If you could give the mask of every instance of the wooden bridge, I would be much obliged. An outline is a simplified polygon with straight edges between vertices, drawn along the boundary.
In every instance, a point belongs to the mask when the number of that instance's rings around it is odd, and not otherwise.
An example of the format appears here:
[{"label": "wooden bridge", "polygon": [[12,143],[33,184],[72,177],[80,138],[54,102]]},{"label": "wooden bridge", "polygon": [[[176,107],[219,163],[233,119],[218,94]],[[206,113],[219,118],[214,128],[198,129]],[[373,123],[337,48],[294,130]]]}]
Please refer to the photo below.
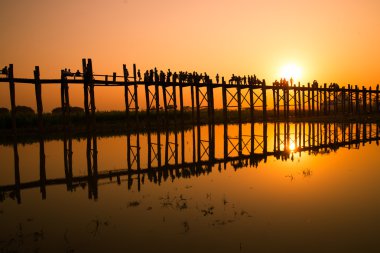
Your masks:
[{"label": "wooden bridge", "polygon": [[[62,156],[65,177],[48,179],[46,175],[45,146],[45,141],[41,138],[39,142],[39,163],[40,179],[35,181],[21,182],[21,173],[17,142],[13,144],[15,184],[0,186],[0,201],[9,196],[21,203],[21,190],[33,188],[39,188],[43,199],[47,197],[46,188],[52,185],[66,185],[68,192],[78,187],[88,186],[88,198],[98,199],[98,186],[103,184],[127,182],[129,190],[135,180],[139,191],[145,179],[159,184],[164,180],[172,180],[209,174],[215,166],[220,171],[229,164],[235,169],[250,166],[257,167],[261,162],[265,162],[269,156],[284,160],[291,159],[298,153],[306,152],[315,154],[333,152],[340,148],[358,148],[368,142],[374,142],[379,143],[380,124],[352,123],[348,124],[328,123],[283,123],[272,123],[270,128],[272,132],[268,133],[268,125],[258,123],[243,127],[242,124],[222,126],[224,135],[215,136],[215,125],[195,126],[187,133],[183,130],[175,132],[149,132],[143,135],[138,133],[125,135],[127,151],[125,157],[127,168],[104,170],[106,168],[98,168],[98,139],[96,135],[89,135],[86,140],[86,151],[87,175],[75,176],[75,174],[83,168],[73,168],[73,155],[78,150],[73,150],[72,137],[67,135],[61,142],[64,148]],[[216,154],[215,142],[224,144],[220,147],[224,154]],[[140,151],[141,147],[149,148],[143,155]],[[237,134],[231,136],[231,131]]]},{"label": "wooden bridge", "polygon": [[[83,71],[72,73],[66,69],[61,71],[61,77],[57,79],[41,79],[39,67],[35,67],[34,78],[15,78],[13,72],[13,65],[4,68],[0,77],[0,82],[9,84],[11,106],[12,124],[13,129],[16,129],[16,100],[15,87],[17,83],[34,84],[39,127],[43,129],[43,115],[42,87],[46,84],[60,84],[61,90],[61,106],[64,120],[70,119],[70,106],[69,85],[83,85],[84,93],[84,109],[86,117],[89,123],[94,122],[96,109],[95,96],[95,86],[105,86],[109,87],[120,86],[124,87],[124,99],[126,118],[130,119],[133,114],[133,119],[138,121],[138,113],[142,107],[139,102],[138,86],[145,86],[145,94],[146,114],[173,111],[180,114],[182,121],[184,116],[184,87],[190,89],[192,118],[194,122],[200,122],[200,110],[208,110],[208,122],[213,123],[215,110],[214,95],[216,89],[222,89],[223,113],[224,122],[228,121],[228,111],[232,109],[237,110],[239,121],[242,116],[242,110],[249,110],[251,121],[255,121],[255,110],[262,114],[262,119],[267,120],[267,111],[272,109],[276,118],[293,116],[298,117],[304,116],[338,114],[336,113],[353,114],[380,113],[379,96],[379,84],[375,89],[355,86],[342,87],[313,84],[305,86],[277,82],[270,86],[266,85],[265,80],[257,80],[245,84],[241,82],[227,83],[223,77],[221,81],[213,82],[211,78],[183,82],[172,79],[158,80],[148,79],[142,80],[135,64],[133,66],[133,76],[129,76],[127,68],[123,64],[123,75],[119,76],[114,73],[110,75],[104,75],[94,74],[91,59],[82,59]],[[273,104],[268,106],[268,91],[272,93]],[[162,96],[163,104],[161,104],[160,96]]]}]

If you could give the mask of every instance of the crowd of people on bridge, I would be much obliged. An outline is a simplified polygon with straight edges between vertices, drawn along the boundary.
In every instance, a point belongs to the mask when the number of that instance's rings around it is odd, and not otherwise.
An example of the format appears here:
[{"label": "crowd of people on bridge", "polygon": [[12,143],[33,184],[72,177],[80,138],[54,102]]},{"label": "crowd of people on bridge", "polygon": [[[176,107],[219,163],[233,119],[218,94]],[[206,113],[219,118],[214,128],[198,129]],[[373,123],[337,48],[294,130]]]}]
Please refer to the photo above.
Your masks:
[{"label": "crowd of people on bridge", "polygon": [[[162,70],[158,71],[157,68],[155,68],[148,71],[148,69],[144,74],[144,82],[152,83],[156,82],[161,83],[181,83],[212,83],[212,81],[207,73],[189,72],[179,71],[178,73],[176,72],[171,72],[170,68],[166,73]],[[218,81],[218,76],[217,79]]]},{"label": "crowd of people on bridge", "polygon": [[[169,69],[165,72],[162,70],[157,70],[157,68],[153,68],[155,69],[146,70],[143,77],[143,81],[146,83],[177,83],[182,84],[188,83],[199,84],[199,83],[210,84],[214,82],[207,73],[199,73],[195,71],[191,72],[184,71],[174,72],[174,73]],[[233,75],[229,81],[229,84],[252,85],[261,85],[265,81],[257,79],[256,75],[242,76],[244,77]],[[220,78],[219,74],[216,74],[214,84],[226,84],[224,77]],[[141,73],[138,69],[137,76],[139,81],[141,81]]]},{"label": "crowd of people on bridge", "polygon": [[263,84],[264,81],[263,80],[259,80],[256,76],[256,75],[251,76],[253,75],[246,76],[244,75],[243,77],[239,76],[235,76],[233,73],[232,76],[230,80],[229,79],[229,84],[247,85],[259,85]]}]

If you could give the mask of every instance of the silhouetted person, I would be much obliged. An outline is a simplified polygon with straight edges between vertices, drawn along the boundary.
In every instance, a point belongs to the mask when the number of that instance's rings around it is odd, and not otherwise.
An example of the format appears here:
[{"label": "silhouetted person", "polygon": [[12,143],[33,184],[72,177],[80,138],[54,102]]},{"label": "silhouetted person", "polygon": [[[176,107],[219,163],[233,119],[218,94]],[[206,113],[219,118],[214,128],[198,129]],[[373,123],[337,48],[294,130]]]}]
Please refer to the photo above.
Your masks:
[{"label": "silhouetted person", "polygon": [[159,75],[157,69],[158,68],[154,68],[155,82],[159,82]]},{"label": "silhouetted person", "polygon": [[178,78],[178,76],[177,72],[174,72],[173,77],[173,82],[176,83]]},{"label": "silhouetted person", "polygon": [[149,80],[152,84],[153,83],[154,77],[154,73],[152,69],[150,71]]},{"label": "silhouetted person", "polygon": [[216,78],[217,85],[219,82],[219,75],[217,73]]},{"label": "silhouetted person", "polygon": [[140,69],[138,69],[137,74],[139,81],[141,81],[141,74]]},{"label": "silhouetted person", "polygon": [[171,79],[172,74],[170,70],[171,69],[168,69],[167,76],[167,81],[169,84],[170,81],[170,77]]},{"label": "silhouetted person", "polygon": [[2,74],[7,75],[8,75],[8,68],[6,65],[1,71]]},{"label": "silhouetted person", "polygon": [[125,70],[125,75],[126,81],[128,81],[129,75],[128,69],[126,67]]}]

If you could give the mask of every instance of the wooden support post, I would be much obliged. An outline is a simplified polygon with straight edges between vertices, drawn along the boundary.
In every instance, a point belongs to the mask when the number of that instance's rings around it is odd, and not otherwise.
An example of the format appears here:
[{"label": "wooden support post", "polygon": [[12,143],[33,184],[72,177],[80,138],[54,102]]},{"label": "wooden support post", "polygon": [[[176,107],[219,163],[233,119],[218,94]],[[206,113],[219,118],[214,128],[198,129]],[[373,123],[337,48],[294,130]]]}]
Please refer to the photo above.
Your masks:
[{"label": "wooden support post", "polygon": [[224,122],[224,124],[223,131],[224,129],[223,148],[224,153],[223,157],[225,161],[228,157],[228,126],[227,122]]},{"label": "wooden support post", "polygon": [[341,109],[343,114],[347,113],[346,112],[346,91],[345,87],[342,87],[341,94],[342,94],[341,97]]},{"label": "wooden support post", "polygon": [[316,106],[317,114],[319,117],[320,113],[320,91],[319,87],[316,87]]},{"label": "wooden support post", "polygon": [[223,108],[223,122],[226,123],[227,121],[227,97],[226,86],[225,82],[222,82],[222,92]]},{"label": "wooden support post", "polygon": [[360,107],[359,109],[360,104],[359,91],[358,87],[359,86],[355,85],[355,91],[356,107],[356,113],[360,113]]},{"label": "wooden support post", "polygon": [[69,105],[68,88],[68,84],[66,75],[64,70],[61,70],[61,111],[63,119],[63,122],[66,126],[67,122],[67,117],[69,113]]},{"label": "wooden support post", "polygon": [[337,91],[337,87],[334,86],[333,93],[333,97],[334,105],[333,103],[334,114],[335,116],[338,112],[338,102]]},{"label": "wooden support post", "polygon": [[308,103],[308,113],[307,113],[310,117],[311,113],[311,103],[310,99],[311,97],[310,87],[310,83],[308,83],[307,86],[307,93],[308,101],[307,99]]},{"label": "wooden support post", "polygon": [[324,111],[324,115],[327,115],[327,106],[330,106],[328,105],[327,96],[327,85],[328,84],[324,83],[324,87],[323,91],[324,95],[323,93],[324,99],[323,98]]},{"label": "wooden support post", "polygon": [[297,88],[295,85],[293,88],[293,92],[294,108],[294,116],[296,117],[298,116],[298,112],[297,109],[298,111],[297,99],[298,91],[297,93]]},{"label": "wooden support post", "polygon": [[264,78],[262,86],[263,103],[263,109],[262,107],[263,113],[263,120],[266,121],[267,119],[267,102],[266,89],[267,91],[266,87],[266,83]]},{"label": "wooden support post", "polygon": [[355,100],[354,96],[355,96],[354,92],[354,88],[352,84],[350,87],[350,113],[353,114],[355,110]]},{"label": "wooden support post", "polygon": [[86,118],[87,124],[89,127],[89,104],[88,87],[89,83],[88,76],[88,68],[87,64],[86,59],[82,59],[83,74],[83,78],[84,86],[83,84],[84,92],[84,107]]},{"label": "wooden support post", "polygon": [[380,110],[379,105],[380,107],[379,100],[379,84],[377,84],[376,89],[376,103],[375,101],[376,107],[375,111],[377,114]]},{"label": "wooden support post", "polygon": [[173,83],[172,90],[173,105],[174,109],[173,107],[174,111],[174,119],[176,123],[177,120],[177,98],[176,91],[176,87]]},{"label": "wooden support post", "polygon": [[240,82],[237,82],[237,91],[236,89],[237,94],[237,98],[238,114],[238,118],[240,124],[242,119],[241,114],[242,107],[241,102],[241,87]]},{"label": "wooden support post", "polygon": [[211,81],[209,81],[208,86],[208,96],[209,114],[211,118],[211,120],[209,122],[213,124],[214,122],[214,89]]},{"label": "wooden support post", "polygon": [[[263,153],[265,156],[264,161],[266,161],[267,149],[268,145],[267,140],[268,142],[267,127],[267,123],[268,122],[264,121],[263,126]],[[255,140],[250,140],[253,141]]]},{"label": "wooden support post", "polygon": [[195,120],[195,113],[194,109],[195,111],[194,95],[194,84],[192,83],[190,84],[191,92],[191,100],[192,116],[192,120],[193,124]]},{"label": "wooden support post", "polygon": [[363,113],[367,113],[367,94],[366,89],[363,85],[362,89],[362,93],[363,105]]},{"label": "wooden support post", "polygon": [[126,138],[127,136],[127,167],[128,171],[131,171],[132,167],[131,160],[131,137],[129,132],[128,131]]},{"label": "wooden support post", "polygon": [[13,140],[13,145],[14,163],[15,182],[16,190],[15,188],[17,203],[20,204],[21,202],[20,186],[21,182],[20,177],[19,158],[18,149],[16,139],[14,135]]},{"label": "wooden support post", "polygon": [[184,164],[185,164],[186,161],[185,156],[185,131],[183,127],[181,130],[181,163]]},{"label": "wooden support post", "polygon": [[200,88],[198,83],[195,88],[196,90],[196,102],[197,118],[197,122],[199,125],[200,121],[200,100],[199,96],[200,90],[199,90]]},{"label": "wooden support post", "polygon": [[242,137],[242,123],[243,122],[239,121],[238,126],[238,154],[240,158],[242,155],[242,146],[243,148],[242,144],[243,146],[242,142],[243,144]]},{"label": "wooden support post", "polygon": [[44,141],[41,134],[39,141],[39,145],[40,151],[39,156],[40,174],[40,191],[42,195],[42,199],[46,199],[46,175],[45,160]]},{"label": "wooden support post", "polygon": [[200,124],[197,124],[197,162],[201,162],[202,161],[201,148],[201,131]]},{"label": "wooden support post", "polygon": [[251,123],[253,126],[254,118],[254,93],[253,88],[250,84],[249,88],[250,100],[250,117]]},{"label": "wooden support post", "polygon": [[274,82],[272,86],[273,102],[273,116],[275,117],[277,114],[276,107],[277,109],[276,102],[276,95],[275,91],[276,87],[274,86]]},{"label": "wooden support post", "polygon": [[306,108],[305,93],[305,88],[303,84],[302,89],[302,113],[304,117],[306,114],[306,110],[305,106]]},{"label": "wooden support post", "polygon": [[301,116],[302,110],[301,95],[301,87],[299,82],[298,89],[298,116]]},{"label": "wooden support post", "polygon": [[126,64],[123,64],[123,68],[124,84],[124,94],[125,110],[127,121],[128,123],[129,115],[129,96],[128,79],[128,71],[126,67]]},{"label": "wooden support post", "polygon": [[314,117],[315,113],[315,89],[313,86],[311,89],[311,95],[312,99],[311,103],[312,101],[312,106],[311,111],[312,109],[312,114]]},{"label": "wooden support post", "polygon": [[138,132],[136,135],[136,156],[137,170],[140,171],[141,169],[141,164],[140,160],[141,162],[140,153],[140,135]]},{"label": "wooden support post", "polygon": [[167,96],[166,85],[164,81],[162,84],[161,82],[162,88],[163,98],[164,108],[165,114],[165,118],[167,118],[167,106],[168,108],[167,101]]},{"label": "wooden support post", "polygon": [[158,120],[159,118],[160,110],[159,91],[159,86],[157,82],[153,85],[155,85],[155,89],[156,105],[155,104],[156,108],[156,119]]},{"label": "wooden support post", "polygon": [[13,68],[13,64],[10,64],[8,70],[9,87],[10,93],[11,111],[12,130],[14,135],[16,134],[16,101],[14,77]]},{"label": "wooden support post", "polygon": [[40,71],[38,66],[36,66],[34,71],[35,85],[35,91],[37,108],[38,118],[38,124],[40,132],[44,131],[43,130],[43,120],[42,115],[43,111],[42,96],[41,84],[40,79]]},{"label": "wooden support post", "polygon": [[369,113],[373,113],[373,111],[372,104],[373,102],[372,99],[373,101],[372,96],[373,92],[372,91],[372,87],[370,87],[368,92],[369,96]]},{"label": "wooden support post", "polygon": [[280,116],[280,97],[279,92],[280,94],[280,88],[278,87],[276,87],[276,99],[277,111],[276,109],[277,113],[277,118],[281,117]]},{"label": "wooden support post", "polygon": [[196,163],[196,145],[197,141],[196,143],[195,131],[195,127],[193,124],[192,131],[192,149],[193,153],[192,151],[193,157],[193,163]]},{"label": "wooden support post", "polygon": [[289,118],[290,104],[289,93],[290,91],[289,86],[286,86],[284,92],[285,90],[284,99],[284,108],[286,112],[285,113],[285,117],[288,118]]},{"label": "wooden support post", "polygon": [[133,75],[134,81],[134,89],[135,105],[135,118],[137,123],[139,120],[138,113],[139,109],[138,102],[138,96],[137,94],[138,90],[137,81],[137,77],[136,64],[133,64],[133,73],[134,77]]},{"label": "wooden support post", "polygon": [[252,156],[254,155],[255,147],[255,131],[254,127],[255,125],[253,121],[251,121],[251,125],[250,129],[251,127],[250,140],[250,154],[248,155]]},{"label": "wooden support post", "polygon": [[91,118],[92,124],[96,123],[95,122],[95,111],[96,113],[95,98],[93,76],[92,60],[90,59],[88,59],[88,74],[89,88],[90,94]]},{"label": "wooden support post", "polygon": [[169,151],[170,147],[169,138],[169,132],[167,128],[165,136],[165,147],[164,160],[166,167],[169,163]]},{"label": "wooden support post", "polygon": [[147,122],[149,125],[150,109],[151,109],[150,106],[149,88],[149,84],[147,81],[145,84],[145,92],[146,104],[146,108]]},{"label": "wooden support post", "polygon": [[180,109],[181,121],[183,125],[184,119],[184,108],[183,93],[183,88],[181,84],[179,86],[180,105]]},{"label": "wooden support post", "polygon": [[161,142],[160,131],[157,131],[157,154],[158,166],[160,169],[161,165],[161,160],[162,162],[161,153],[162,155],[161,148]]}]

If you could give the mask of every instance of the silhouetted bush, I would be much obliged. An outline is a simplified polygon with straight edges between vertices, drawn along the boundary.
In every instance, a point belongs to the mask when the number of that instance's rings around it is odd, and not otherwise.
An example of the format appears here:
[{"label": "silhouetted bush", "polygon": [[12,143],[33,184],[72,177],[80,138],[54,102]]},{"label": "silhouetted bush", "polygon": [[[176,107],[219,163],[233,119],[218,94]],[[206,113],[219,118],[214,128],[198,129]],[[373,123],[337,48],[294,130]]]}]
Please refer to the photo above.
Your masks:
[{"label": "silhouetted bush", "polygon": [[29,107],[25,106],[16,106],[15,110],[17,114],[33,114],[35,113],[33,109]]},{"label": "silhouetted bush", "polygon": [[0,114],[8,114],[9,113],[9,109],[7,108],[5,108],[1,107],[0,110]]},{"label": "silhouetted bush", "polygon": [[[80,113],[84,113],[84,109],[80,107],[70,107],[70,113],[75,113],[73,114],[78,113],[78,114]],[[52,111],[53,114],[61,114],[62,112],[62,108],[60,107],[56,107],[58,108],[54,108]]]}]

